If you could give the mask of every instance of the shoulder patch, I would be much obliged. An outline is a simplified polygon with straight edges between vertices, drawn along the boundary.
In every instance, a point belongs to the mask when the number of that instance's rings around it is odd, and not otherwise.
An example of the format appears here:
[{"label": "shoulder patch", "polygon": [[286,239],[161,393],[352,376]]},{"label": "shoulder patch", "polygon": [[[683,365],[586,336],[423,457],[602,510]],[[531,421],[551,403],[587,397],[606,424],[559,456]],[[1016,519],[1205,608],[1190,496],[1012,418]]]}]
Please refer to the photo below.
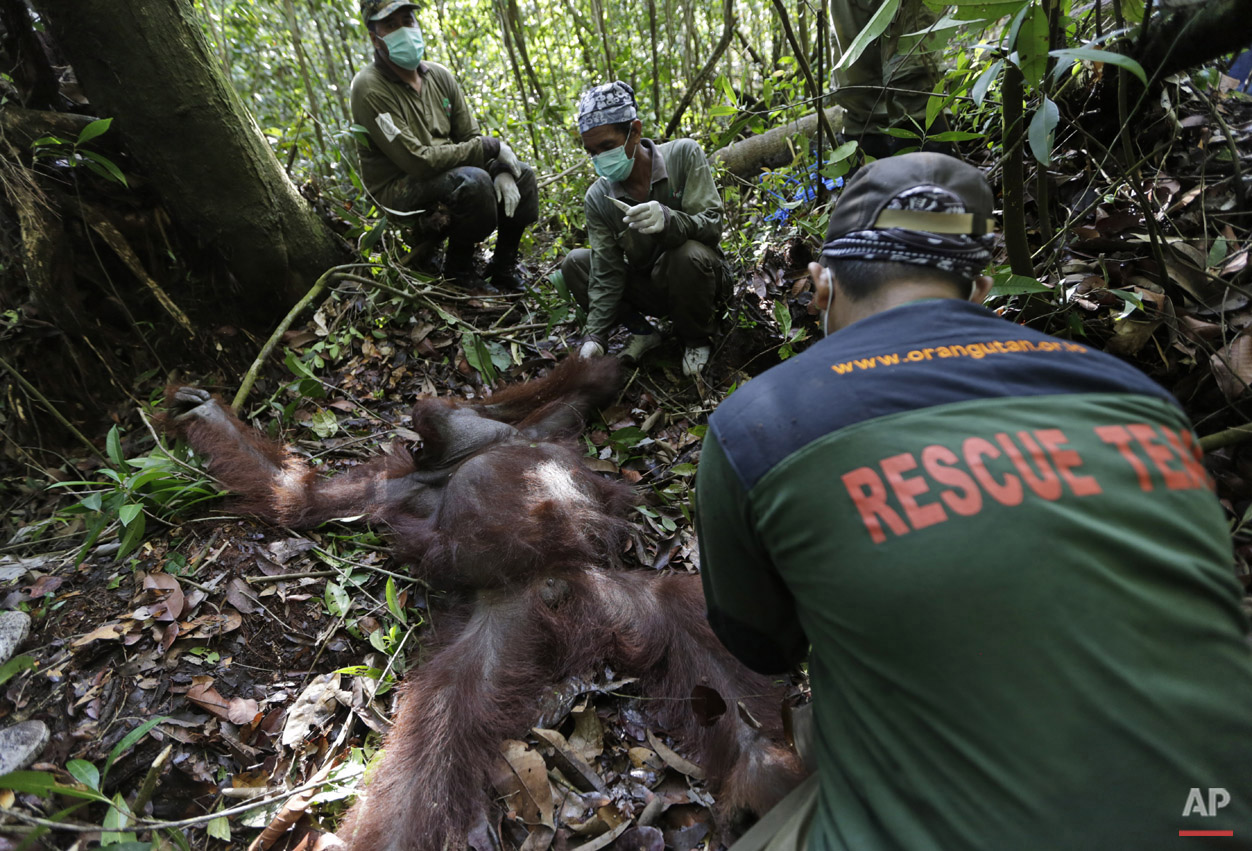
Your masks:
[{"label": "shoulder patch", "polygon": [[379,113],[375,119],[379,128],[383,133],[388,142],[392,140],[401,133],[389,113]]}]

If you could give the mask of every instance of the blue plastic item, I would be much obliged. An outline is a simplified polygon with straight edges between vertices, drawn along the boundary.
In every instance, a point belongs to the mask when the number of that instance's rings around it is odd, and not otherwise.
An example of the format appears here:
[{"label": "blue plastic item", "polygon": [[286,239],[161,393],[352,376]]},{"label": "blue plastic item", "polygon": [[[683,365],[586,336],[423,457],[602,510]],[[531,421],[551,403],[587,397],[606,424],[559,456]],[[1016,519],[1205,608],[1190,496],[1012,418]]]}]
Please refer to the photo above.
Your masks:
[{"label": "blue plastic item", "polygon": [[[781,192],[769,189],[763,191],[778,200],[779,206],[771,213],[764,217],[764,221],[785,225],[793,212],[793,208],[816,199],[818,174],[816,162],[808,166],[806,179],[788,175],[784,177],[785,191],[795,188],[789,200]],[[844,182],[842,177],[832,179],[820,176],[824,188],[829,192],[842,187]],[[762,181],[770,176],[783,176],[776,172],[765,172],[758,179]]]}]

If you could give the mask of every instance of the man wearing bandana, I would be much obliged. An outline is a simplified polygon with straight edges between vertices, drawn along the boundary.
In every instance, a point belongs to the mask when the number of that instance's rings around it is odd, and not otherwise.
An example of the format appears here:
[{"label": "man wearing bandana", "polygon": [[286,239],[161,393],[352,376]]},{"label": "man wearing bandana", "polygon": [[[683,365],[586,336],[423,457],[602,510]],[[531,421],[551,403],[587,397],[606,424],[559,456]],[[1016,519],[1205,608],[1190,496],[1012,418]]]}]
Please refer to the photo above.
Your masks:
[{"label": "man wearing bandana", "polygon": [[361,0],[361,11],[375,51],[374,62],[359,72],[352,81],[350,101],[354,122],[368,129],[370,144],[359,147],[362,178],[373,199],[393,216],[415,222],[415,255],[426,271],[438,270],[433,259],[445,237],[448,242],[442,274],[468,289],[486,286],[475,266],[476,245],[498,228],[495,253],[487,271],[491,282],[498,289],[518,289],[521,285],[516,265],[522,232],[539,217],[535,175],[502,140],[482,135],[457,81],[446,67],[424,59],[425,41],[414,15],[415,4],[401,0]]},{"label": "man wearing bandana", "polygon": [[1015,849],[1173,849],[1191,831],[1229,830],[1245,844],[1252,833],[1252,668],[1228,528],[1202,463],[1192,427],[1172,396],[1139,371],[1081,340],[1060,340],[1003,320],[979,305],[992,283],[982,273],[991,255],[992,192],[977,169],[938,153],[913,153],[872,162],[851,179],[831,216],[820,263],[810,266],[825,339],[738,388],[712,415],[699,464],[696,515],[709,621],[727,647],[755,671],[780,675],[807,658],[812,694],[812,749],[804,755],[816,773],[739,841],[739,849]]},{"label": "man wearing bandana", "polygon": [[578,125],[582,140],[600,178],[585,193],[585,209],[590,248],[572,251],[563,261],[558,275],[587,314],[587,333],[578,352],[583,356],[603,355],[609,334],[622,322],[632,334],[621,355],[634,360],[663,340],[644,315],[671,317],[674,334],[684,342],[683,374],[699,376],[710,356],[710,339],[716,327],[718,304],[726,298],[729,282],[721,252],[722,203],[706,158],[696,141],[684,139],[658,144],[644,137],[631,86],[619,81],[589,89],[580,99]]}]

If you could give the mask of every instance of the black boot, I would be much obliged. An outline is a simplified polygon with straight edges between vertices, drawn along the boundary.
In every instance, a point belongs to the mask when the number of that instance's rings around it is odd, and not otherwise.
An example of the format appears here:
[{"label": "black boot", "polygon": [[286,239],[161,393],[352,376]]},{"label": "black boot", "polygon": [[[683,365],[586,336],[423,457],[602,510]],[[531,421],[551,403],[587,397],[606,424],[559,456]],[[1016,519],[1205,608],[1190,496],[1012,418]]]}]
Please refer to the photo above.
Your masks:
[{"label": "black boot", "polygon": [[523,289],[523,280],[517,265],[518,261],[521,229],[512,229],[506,221],[498,233],[495,252],[486,272],[492,285],[502,291],[517,291]]},{"label": "black boot", "polygon": [[487,288],[487,283],[478,273],[475,260],[475,244],[449,240],[443,268],[444,278],[462,288],[469,290]]}]

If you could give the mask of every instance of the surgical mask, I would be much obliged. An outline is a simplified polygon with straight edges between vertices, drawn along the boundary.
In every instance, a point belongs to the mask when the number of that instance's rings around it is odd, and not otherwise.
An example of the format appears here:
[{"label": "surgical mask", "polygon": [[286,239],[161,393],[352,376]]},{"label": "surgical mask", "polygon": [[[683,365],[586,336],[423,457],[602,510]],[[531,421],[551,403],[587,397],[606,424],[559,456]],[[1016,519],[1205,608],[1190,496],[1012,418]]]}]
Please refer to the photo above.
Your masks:
[{"label": "surgical mask", "polygon": [[411,27],[402,27],[382,37],[382,41],[386,45],[390,60],[399,67],[409,70],[416,70],[423,59],[425,43],[420,29],[416,25]]},{"label": "surgical mask", "polygon": [[596,174],[617,182],[621,182],[629,176],[633,168],[633,157],[627,157],[625,153],[625,145],[624,145],[591,157]]}]

